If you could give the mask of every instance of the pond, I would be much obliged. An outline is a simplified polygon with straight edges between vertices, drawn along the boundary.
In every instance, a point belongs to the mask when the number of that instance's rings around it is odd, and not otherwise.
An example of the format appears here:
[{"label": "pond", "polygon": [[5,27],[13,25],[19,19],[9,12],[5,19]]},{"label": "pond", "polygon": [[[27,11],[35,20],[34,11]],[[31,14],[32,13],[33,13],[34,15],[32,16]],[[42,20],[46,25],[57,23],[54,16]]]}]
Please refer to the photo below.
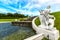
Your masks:
[{"label": "pond", "polygon": [[[21,31],[24,31],[28,33],[31,33],[31,36],[35,34],[35,33],[31,27],[24,27],[18,26],[14,26],[10,23],[0,23],[0,38],[2,38],[10,35],[14,33],[15,32],[19,31],[21,34]],[[30,36],[29,34],[28,36]]]}]

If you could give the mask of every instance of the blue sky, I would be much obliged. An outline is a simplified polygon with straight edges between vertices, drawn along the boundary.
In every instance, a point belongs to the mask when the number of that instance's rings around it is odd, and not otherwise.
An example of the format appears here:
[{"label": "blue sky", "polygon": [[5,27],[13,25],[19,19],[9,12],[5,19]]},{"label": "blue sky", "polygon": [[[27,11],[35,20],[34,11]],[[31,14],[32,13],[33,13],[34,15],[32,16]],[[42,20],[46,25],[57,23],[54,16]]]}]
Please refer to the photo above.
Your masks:
[{"label": "blue sky", "polygon": [[17,12],[27,15],[39,15],[39,14],[38,10],[42,10],[46,9],[46,8],[49,4],[51,7],[51,12],[53,12],[60,11],[60,0],[0,0],[0,12],[6,13],[9,12],[13,12],[11,13]]}]

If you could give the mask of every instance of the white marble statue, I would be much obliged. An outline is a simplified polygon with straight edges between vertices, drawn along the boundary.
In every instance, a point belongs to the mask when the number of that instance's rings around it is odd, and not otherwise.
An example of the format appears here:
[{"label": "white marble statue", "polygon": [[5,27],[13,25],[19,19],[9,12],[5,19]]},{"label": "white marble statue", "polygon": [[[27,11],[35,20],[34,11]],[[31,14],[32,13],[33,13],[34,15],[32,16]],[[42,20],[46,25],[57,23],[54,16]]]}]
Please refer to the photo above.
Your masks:
[{"label": "white marble statue", "polygon": [[47,9],[39,11],[40,13],[39,17],[41,24],[39,25],[37,33],[44,33],[45,38],[46,37],[49,36],[48,40],[49,39],[54,40],[58,40],[59,36],[59,32],[54,26],[55,17],[54,16],[49,14],[50,12],[50,6],[48,6]]},{"label": "white marble statue", "polygon": [[49,14],[50,12],[50,6],[48,6],[47,9],[40,11],[38,12],[40,12],[40,16],[39,16],[41,24],[40,27],[44,28],[51,29],[53,28],[54,24],[55,17],[54,16]]}]

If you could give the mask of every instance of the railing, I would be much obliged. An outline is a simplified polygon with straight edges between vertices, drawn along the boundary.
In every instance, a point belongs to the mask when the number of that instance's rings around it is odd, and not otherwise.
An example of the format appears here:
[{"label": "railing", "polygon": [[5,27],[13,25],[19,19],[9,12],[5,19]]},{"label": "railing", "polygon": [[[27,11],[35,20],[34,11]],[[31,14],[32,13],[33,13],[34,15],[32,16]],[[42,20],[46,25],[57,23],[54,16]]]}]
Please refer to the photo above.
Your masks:
[{"label": "railing", "polygon": [[[35,35],[26,39],[23,40],[42,40],[44,36],[43,33],[39,33],[41,34],[38,34]],[[35,21],[37,17],[33,19],[32,22],[32,27],[36,32],[37,33],[38,29],[38,28],[35,23]]]},{"label": "railing", "polygon": [[32,27],[37,33],[38,28],[35,23],[35,21],[37,18],[37,17],[33,19],[32,22]]},{"label": "railing", "polygon": [[33,19],[32,24],[32,28],[36,31],[37,35],[35,35],[24,40],[42,40],[43,38],[44,37],[45,37],[51,40],[58,40],[59,36],[59,31],[54,28],[53,30],[46,29],[40,28],[42,27],[37,27],[35,23],[35,21],[37,17]]},{"label": "railing", "polygon": [[42,40],[43,36],[44,38],[43,33],[40,34],[38,34],[33,36],[26,39],[23,40]]}]

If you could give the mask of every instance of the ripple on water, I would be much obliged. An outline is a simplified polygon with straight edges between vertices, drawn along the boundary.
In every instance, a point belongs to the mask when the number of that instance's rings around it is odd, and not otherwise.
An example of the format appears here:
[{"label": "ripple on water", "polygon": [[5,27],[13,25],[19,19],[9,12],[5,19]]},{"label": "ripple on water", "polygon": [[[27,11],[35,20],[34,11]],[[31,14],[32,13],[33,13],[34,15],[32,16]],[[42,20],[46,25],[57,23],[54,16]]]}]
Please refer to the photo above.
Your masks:
[{"label": "ripple on water", "polygon": [[22,30],[29,33],[30,31],[31,33],[32,29],[31,27],[26,27],[16,26],[12,26],[11,23],[0,23],[0,37],[4,37],[13,33],[14,32],[18,31],[18,30],[22,31]]},{"label": "ripple on water", "polygon": [[0,37],[3,37],[8,35],[18,30],[19,28],[20,27],[14,26],[13,26],[9,23],[0,23]]}]

